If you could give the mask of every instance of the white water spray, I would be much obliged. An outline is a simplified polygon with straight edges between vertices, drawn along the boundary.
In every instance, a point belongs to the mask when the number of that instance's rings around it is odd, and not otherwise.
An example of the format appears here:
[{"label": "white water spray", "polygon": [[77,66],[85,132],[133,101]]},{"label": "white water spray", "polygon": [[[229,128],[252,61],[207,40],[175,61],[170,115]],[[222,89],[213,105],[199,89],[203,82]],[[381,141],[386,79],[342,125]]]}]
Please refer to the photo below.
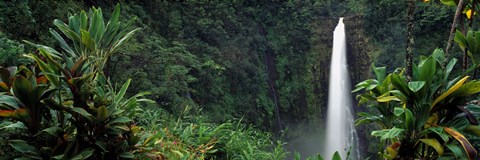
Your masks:
[{"label": "white water spray", "polygon": [[342,159],[346,159],[348,152],[349,154],[349,159],[360,159],[360,156],[358,148],[358,138],[356,134],[354,123],[354,119],[351,112],[352,105],[350,92],[351,90],[346,54],[346,45],[345,26],[343,22],[343,18],[340,18],[339,22],[334,32],[331,65],[329,81],[328,112],[327,118],[326,141],[323,148],[324,148],[323,155],[325,159],[330,159],[337,150],[342,158]]}]

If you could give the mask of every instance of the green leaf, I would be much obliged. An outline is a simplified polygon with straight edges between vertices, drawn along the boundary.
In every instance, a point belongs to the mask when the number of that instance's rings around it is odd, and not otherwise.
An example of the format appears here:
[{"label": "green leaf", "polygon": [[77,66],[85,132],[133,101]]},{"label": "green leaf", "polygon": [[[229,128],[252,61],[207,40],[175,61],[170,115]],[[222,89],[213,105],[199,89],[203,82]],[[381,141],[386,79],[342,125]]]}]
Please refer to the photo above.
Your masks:
[{"label": "green leaf", "polygon": [[108,117],[108,111],[106,107],[104,106],[99,106],[101,107],[97,108],[97,120],[102,121],[106,120]]},{"label": "green leaf", "polygon": [[125,123],[133,121],[129,118],[127,117],[117,117],[109,121],[108,125],[109,123],[109,125],[117,123]]},{"label": "green leaf", "polygon": [[96,42],[100,42],[100,40],[103,35],[105,31],[105,26],[102,12],[101,8],[95,9],[94,7],[93,11],[94,10],[93,14],[90,20],[89,32]]},{"label": "green leaf", "polygon": [[380,102],[389,102],[393,100],[394,101],[402,101],[395,96],[383,96],[381,97],[377,97],[377,101]]},{"label": "green leaf", "polygon": [[478,137],[480,137],[480,126],[476,125],[470,125],[466,127],[464,131],[467,133],[474,135]]},{"label": "green leaf", "polygon": [[409,89],[414,92],[416,92],[423,88],[425,84],[425,81],[411,81],[413,82],[409,82],[408,85]]},{"label": "green leaf", "polygon": [[392,94],[400,100],[400,101],[405,103],[407,101],[407,97],[401,92],[398,90],[392,90],[387,92]]},{"label": "green leaf", "polygon": [[380,116],[372,114],[365,112],[359,112],[361,113],[356,113],[358,114],[360,118],[359,118],[355,121],[355,125],[366,124],[374,122],[378,122],[382,120],[382,118]]},{"label": "green leaf", "polygon": [[404,113],[405,110],[403,108],[399,107],[395,107],[394,110],[394,114],[395,116],[399,116]]},{"label": "green leaf", "polygon": [[[4,109],[18,109],[19,107],[19,105],[15,99],[15,97],[8,95],[0,95],[0,104],[3,104],[1,105],[6,105],[9,107]],[[0,109],[3,107],[0,105]]]},{"label": "green leaf", "polygon": [[439,64],[443,64],[446,58],[445,59],[445,55],[443,49],[437,48],[433,51],[432,56]]},{"label": "green leaf", "polygon": [[478,115],[480,112],[480,106],[472,104],[468,104],[465,106],[465,110],[466,109],[471,112],[477,112]]},{"label": "green leaf", "polygon": [[470,81],[462,85],[459,89],[452,93],[452,96],[461,96],[459,97],[469,96],[480,92],[480,81],[474,80],[472,81]]},{"label": "green leaf", "polygon": [[301,156],[299,152],[295,152],[294,156],[294,160],[301,160]]},{"label": "green leaf", "polygon": [[119,103],[121,99],[123,99],[124,96],[131,82],[131,79],[128,79],[124,84],[116,95],[115,95],[114,99],[114,103],[118,104]]},{"label": "green leaf", "polygon": [[44,132],[45,132],[51,135],[56,137],[60,137],[61,136],[63,132],[63,128],[55,126],[54,127],[50,127],[43,130],[41,131]]},{"label": "green leaf", "polygon": [[129,131],[130,129],[128,126],[124,125],[115,125],[114,127],[115,129],[119,129],[125,131]]},{"label": "green leaf", "polygon": [[132,37],[135,32],[140,30],[140,28],[137,28],[133,30],[128,33],[118,41],[115,43],[113,45],[110,50],[111,53],[116,52],[117,49],[121,46],[129,39]]},{"label": "green leaf", "polygon": [[411,92],[409,88],[408,90],[408,86],[405,79],[399,75],[397,74],[391,74],[391,81],[394,87],[406,96],[408,96],[407,97],[411,95]]},{"label": "green leaf", "polygon": [[0,66],[0,78],[7,86],[11,86],[11,76],[12,78],[15,73],[16,73],[17,67],[11,67],[7,68]]},{"label": "green leaf", "polygon": [[400,138],[400,136],[404,131],[404,129],[393,127],[395,128],[390,129],[386,129],[382,130],[372,131],[371,134],[372,136],[381,137],[382,142],[383,141],[387,139],[398,138]]},{"label": "green leaf", "polygon": [[132,159],[136,157],[131,153],[129,152],[124,152],[119,155],[118,156],[122,158]]},{"label": "green leaf", "polygon": [[444,142],[448,142],[449,140],[449,138],[447,134],[443,132],[443,128],[441,127],[429,127],[431,128],[427,128],[431,131],[432,131],[438,135]]},{"label": "green leaf", "polygon": [[[460,30],[456,30],[454,40],[459,45],[462,50],[466,50],[465,49],[467,46],[466,41],[467,41],[464,35]],[[450,0],[448,1],[452,1],[454,0]],[[443,1],[445,0],[441,0]]]},{"label": "green leaf", "polygon": [[46,53],[50,56],[54,57],[56,59],[61,59],[61,55],[63,55],[54,49],[50,47],[43,45],[34,44],[34,43],[24,40],[24,42],[38,49],[38,50]]},{"label": "green leaf", "polygon": [[103,141],[97,140],[95,144],[104,151],[107,151],[106,148],[107,147],[105,142]]},{"label": "green leaf", "polygon": [[33,158],[38,159],[43,159],[39,156],[41,155],[40,151],[36,148],[30,145],[25,141],[21,140],[10,140],[9,142],[10,146],[11,146],[16,150],[24,154],[28,155]]},{"label": "green leaf", "polygon": [[408,130],[414,129],[415,121],[415,116],[414,118],[412,111],[411,113],[410,109],[406,108],[404,109],[405,111],[405,125]]},{"label": "green leaf", "polygon": [[462,150],[460,146],[459,148],[459,146],[452,143],[447,143],[449,144],[445,144],[445,145],[454,155],[456,159],[463,159],[465,158]]},{"label": "green leaf", "polygon": [[184,154],[179,151],[176,150],[172,150],[172,152],[176,154],[180,157],[184,157]]},{"label": "green leaf", "polygon": [[[413,75],[415,81],[416,80],[423,81],[427,82],[431,82],[433,79],[436,72],[436,62],[433,57],[429,57],[421,61],[420,62],[418,66],[419,75]],[[416,76],[416,79],[415,78]]]},{"label": "green leaf", "polygon": [[93,155],[93,153],[94,149],[90,148],[89,148],[82,150],[80,153],[75,156],[70,159],[72,160],[84,160],[88,158]]},{"label": "green leaf", "polygon": [[73,57],[77,57],[76,53],[74,52],[62,37],[54,30],[50,28],[50,32],[59,43],[61,48],[67,52],[68,54],[69,52],[69,56]]},{"label": "green leaf", "polygon": [[461,87],[464,83],[469,77],[470,76],[466,76],[460,80],[454,85],[445,92],[435,99],[431,105],[431,109],[432,108],[439,102],[444,99],[449,95]]},{"label": "green leaf", "polygon": [[82,108],[74,107],[69,107],[70,110],[81,115],[91,122],[93,121],[93,116]]},{"label": "green leaf", "polygon": [[22,129],[27,129],[27,128],[23,122],[17,121],[19,122],[13,123],[11,124],[0,128],[0,129],[4,130],[3,129],[15,128]]},{"label": "green leaf", "polygon": [[431,138],[427,139],[420,139],[420,141],[432,147],[436,150],[439,155],[442,155],[444,151],[443,146],[439,143],[437,139]]},{"label": "green leaf", "polygon": [[[94,41],[90,35],[90,33],[84,30],[81,30],[81,41],[84,46],[93,51],[94,50],[96,49],[96,45]],[[91,56],[98,56],[96,55],[88,55]]]},{"label": "green leaf", "polygon": [[59,84],[59,79],[54,72],[52,66],[49,65],[35,55],[31,54],[27,56],[31,58],[32,58],[37,64],[42,72],[44,72],[45,77],[50,81],[56,86],[60,85]]},{"label": "green leaf", "polygon": [[12,90],[15,97],[16,97],[26,105],[33,104],[37,102],[31,102],[32,98],[28,98],[32,96],[31,95],[33,89],[31,84],[27,78],[23,76],[19,75],[18,77],[17,75],[12,85]]},{"label": "green leaf", "polygon": [[80,14],[79,13],[80,21],[80,26],[81,28],[79,29],[83,29],[86,30],[88,25],[88,21],[87,23],[88,18],[86,12],[82,10]]},{"label": "green leaf", "polygon": [[63,159],[64,155],[65,154],[60,154],[62,155],[58,155],[51,158],[59,160]]},{"label": "green leaf", "polygon": [[455,58],[454,59],[453,57],[447,65],[445,69],[444,81],[446,81],[448,78],[450,74],[453,69],[453,68],[457,62],[459,60]]},{"label": "green leaf", "polygon": [[378,82],[383,82],[386,76],[386,67],[377,67],[373,64],[372,63],[372,67],[375,74],[376,78]]},{"label": "green leaf", "polygon": [[336,151],[333,156],[332,159],[333,160],[342,160],[340,155],[338,151]]},{"label": "green leaf", "polygon": [[360,87],[356,87],[353,91],[350,92],[354,93],[359,91],[363,89],[364,89],[366,88],[362,86],[358,86]]}]

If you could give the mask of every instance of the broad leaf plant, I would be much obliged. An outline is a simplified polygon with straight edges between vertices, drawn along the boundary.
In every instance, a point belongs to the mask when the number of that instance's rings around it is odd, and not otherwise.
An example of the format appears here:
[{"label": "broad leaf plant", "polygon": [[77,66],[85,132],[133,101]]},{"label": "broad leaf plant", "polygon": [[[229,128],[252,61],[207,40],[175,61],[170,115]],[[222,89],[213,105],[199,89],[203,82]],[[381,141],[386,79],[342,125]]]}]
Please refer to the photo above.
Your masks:
[{"label": "broad leaf plant", "polygon": [[130,80],[124,83],[121,88],[116,89],[103,72],[104,67],[110,57],[119,50],[121,46],[127,42],[138,29],[131,30],[131,22],[125,23],[120,21],[120,6],[116,5],[109,21],[105,21],[101,9],[93,8],[89,13],[83,12],[69,16],[67,24],[57,19],[54,24],[60,32],[50,28],[50,32],[57,41],[62,50],[58,51],[47,46],[26,42],[37,48],[37,52],[26,55],[36,62],[30,66],[0,68],[0,117],[9,118],[24,124],[19,127],[28,131],[26,138],[17,140],[10,140],[10,145],[27,159],[105,159],[134,158],[133,151],[140,138],[138,134],[140,128],[133,123],[132,119],[141,110],[139,107],[141,102],[152,102],[142,97],[148,93],[140,93],[127,99],[125,95],[130,84]]}]

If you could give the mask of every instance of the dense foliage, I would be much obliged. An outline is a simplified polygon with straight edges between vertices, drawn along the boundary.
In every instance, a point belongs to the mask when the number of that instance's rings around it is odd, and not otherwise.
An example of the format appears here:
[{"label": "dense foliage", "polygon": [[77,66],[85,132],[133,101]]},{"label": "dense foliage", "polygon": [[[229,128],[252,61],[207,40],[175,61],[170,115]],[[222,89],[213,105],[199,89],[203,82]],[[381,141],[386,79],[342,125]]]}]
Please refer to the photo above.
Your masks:
[{"label": "dense foliage", "polygon": [[[445,51],[449,51],[450,42],[454,39],[463,52],[462,66],[458,66],[456,58],[447,58],[442,49],[437,49],[428,57],[420,56],[419,63],[403,68],[399,68],[387,75],[385,67],[374,68],[375,79],[369,79],[357,84],[354,93],[364,89],[365,93],[358,94],[359,104],[366,104],[370,110],[366,112],[360,112],[357,124],[375,123],[382,129],[372,131],[370,135],[380,138],[380,142],[385,149],[378,152],[380,158],[389,159],[478,159],[477,148],[469,140],[477,141],[479,136],[478,119],[478,111],[480,107],[477,102],[480,86],[477,78],[478,61],[476,56],[478,51],[478,32],[470,30],[466,33],[464,29],[465,21],[460,20],[460,26],[453,25],[449,42]],[[478,2],[474,1],[466,3],[451,1],[441,1],[447,5],[458,6],[457,11],[464,11],[460,18],[469,18],[469,27],[472,27],[473,17]],[[455,66],[459,68],[463,68],[463,72],[452,74]],[[457,14],[454,21],[459,20]],[[411,73],[408,72],[410,66]]]},{"label": "dense foliage", "polygon": [[[76,138],[63,138],[64,145],[85,142],[86,146],[78,146],[75,150],[79,155],[106,156],[130,156],[171,158],[270,159],[285,157],[284,143],[272,139],[280,137],[290,139],[303,135],[305,130],[313,132],[322,129],[327,104],[328,78],[333,28],[340,16],[346,17],[350,69],[354,84],[372,75],[367,69],[373,61],[378,65],[389,65],[386,71],[399,74],[392,69],[403,66],[406,41],[406,2],[393,0],[353,0],[263,1],[241,0],[220,2],[204,1],[186,1],[178,2],[157,0],[139,1],[86,0],[82,1],[38,1],[15,0],[0,2],[0,63],[7,78],[1,78],[8,88],[2,90],[7,97],[16,97],[11,85],[17,79],[43,96],[31,100],[31,106],[23,104],[23,99],[17,98],[22,104],[3,104],[3,109],[11,111],[4,116],[14,117],[15,121],[3,120],[4,130],[0,139],[1,154],[12,150],[7,144],[26,146],[26,143],[2,138],[24,139],[44,157],[53,157],[66,150],[54,150],[56,143],[48,143],[47,148],[38,148],[42,141],[29,141],[47,137],[53,139],[63,137],[56,132],[61,130],[69,135],[75,134]],[[429,55],[435,47],[444,47],[455,8],[435,1],[428,3],[416,3],[415,22],[415,55]],[[122,119],[117,125],[105,127],[121,128],[120,136],[98,131],[98,124],[106,124],[117,118]],[[125,145],[114,152],[109,150],[114,144],[102,145],[111,138],[115,138]],[[121,105],[123,101],[131,103],[136,100],[156,103],[135,102],[132,114]],[[118,108],[121,113],[102,117],[104,107],[111,113],[111,107]],[[100,22],[104,17],[119,23],[118,28],[108,28],[108,21]],[[457,48],[449,57],[461,57],[460,49],[470,47],[465,45]],[[85,16],[99,24],[92,27],[83,21]],[[99,9],[93,9],[89,12],[80,12],[95,6],[111,12],[102,13]],[[54,108],[55,106],[81,108],[86,111]],[[23,111],[19,109],[38,114],[34,117],[24,117]],[[447,89],[429,92],[431,98]],[[29,155],[33,153],[17,152],[8,156]],[[123,13],[117,12],[116,3],[121,3]],[[443,84],[452,79],[439,81],[435,79],[431,83]],[[401,120],[403,114],[397,108],[397,119]],[[364,140],[370,133],[359,131]],[[21,55],[37,49],[27,58]],[[460,75],[459,69],[452,71],[452,76]],[[76,155],[70,150],[63,158]],[[465,50],[475,58],[472,48]],[[126,34],[140,27],[136,34]],[[92,135],[108,135],[98,139]],[[127,142],[130,137],[139,143]],[[374,155],[377,151],[370,150],[368,155]],[[121,36],[128,36],[129,40],[121,40]],[[444,64],[438,62],[439,72]],[[43,109],[27,111],[39,106]],[[362,150],[370,148],[366,142]],[[471,3],[466,7],[476,9]],[[20,122],[26,126],[19,129]],[[425,61],[416,56],[419,62]],[[230,138],[224,135],[237,135]],[[123,43],[122,47],[114,41]],[[31,132],[23,133],[26,128]],[[264,131],[271,131],[272,136]]]},{"label": "dense foliage", "polygon": [[[138,34],[120,51],[122,54],[113,55],[104,72],[115,82],[124,82],[130,77],[136,77],[128,92],[133,93],[148,91],[152,93],[149,97],[170,113],[179,114],[187,105],[206,114],[215,122],[221,122],[236,117],[244,117],[245,121],[268,130],[278,131],[301,124],[320,125],[325,110],[327,73],[320,68],[328,68],[331,39],[330,29],[336,22],[336,18],[329,18],[349,13],[347,6],[360,6],[360,2],[349,1],[337,3],[323,1],[273,2],[240,1],[230,2],[201,2],[135,1],[123,2],[124,16],[135,19],[132,25],[142,28],[142,34]],[[100,6],[105,10],[113,9],[111,1],[69,1],[62,3],[52,1],[46,2],[31,2],[19,0],[15,2],[2,2],[1,18],[10,20],[10,17],[19,17],[16,22],[2,21],[2,29],[9,38],[15,37],[15,41],[27,40],[54,46],[53,38],[47,34],[49,28],[54,27],[49,21],[56,18],[67,20],[60,15],[78,12],[80,8],[86,8],[90,5]],[[15,28],[22,28],[23,32],[16,32]],[[360,12],[361,7],[351,11]]]},{"label": "dense foliage", "polygon": [[[359,103],[368,103],[367,107],[372,108],[375,112],[362,112],[358,114],[362,117],[357,120],[357,124],[370,123],[375,123],[381,126],[382,130],[373,131],[371,136],[380,137],[383,143],[389,145],[383,153],[383,158],[392,159],[397,157],[410,158],[420,158],[435,159],[441,156],[472,159],[476,157],[477,152],[461,132],[470,132],[476,134],[478,121],[472,112],[477,112],[480,108],[477,104],[471,103],[466,104],[465,98],[480,92],[479,82],[475,80],[466,82],[469,77],[464,74],[452,79],[450,77],[452,69],[456,65],[457,59],[451,59],[447,65],[443,65],[445,58],[442,50],[435,50],[432,55],[421,60],[418,64],[413,66],[413,73],[411,82],[407,80],[403,69],[398,69],[394,72],[387,75],[385,67],[375,68],[376,79],[370,79],[358,84],[355,91],[366,90],[366,93],[359,95]],[[461,152],[460,148],[464,148],[466,155]]]},{"label": "dense foliage", "polygon": [[[71,15],[67,24],[58,19],[53,22],[60,33],[53,29],[49,31],[60,45],[61,51],[56,50],[48,46],[25,42],[37,48],[37,52],[27,55],[35,63],[16,67],[0,68],[1,80],[1,104],[0,117],[9,118],[1,124],[10,124],[2,127],[2,134],[8,139],[2,139],[2,151],[5,147],[3,143],[7,143],[17,152],[9,153],[1,152],[3,158],[10,158],[18,156],[28,159],[123,159],[139,158],[198,159],[208,158],[212,156],[229,159],[280,159],[285,158],[286,152],[283,148],[283,143],[276,144],[270,141],[270,135],[255,130],[240,123],[227,122],[220,125],[200,123],[198,128],[194,123],[184,123],[180,117],[173,126],[159,121],[176,122],[160,116],[157,111],[140,113],[144,110],[140,107],[142,102],[155,102],[142,98],[149,93],[140,93],[128,98],[125,95],[131,81],[127,80],[118,90],[104,73],[105,65],[121,46],[127,42],[138,29],[129,29],[132,23],[124,23],[120,21],[120,6],[117,5],[109,20],[105,21],[101,9],[93,8],[88,14],[83,11],[78,14]],[[168,127],[161,128],[161,124]]]}]

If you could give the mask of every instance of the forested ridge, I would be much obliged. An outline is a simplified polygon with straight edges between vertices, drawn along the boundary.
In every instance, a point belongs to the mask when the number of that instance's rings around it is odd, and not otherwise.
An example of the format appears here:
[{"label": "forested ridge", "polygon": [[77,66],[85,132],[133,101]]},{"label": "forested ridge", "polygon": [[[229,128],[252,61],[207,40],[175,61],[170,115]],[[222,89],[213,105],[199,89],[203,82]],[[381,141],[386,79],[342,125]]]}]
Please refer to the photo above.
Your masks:
[{"label": "forested ridge", "polygon": [[[120,15],[122,23],[131,23],[130,29],[141,28],[120,49],[107,60],[102,72],[112,82],[113,88],[120,89],[128,79],[133,79],[125,95],[132,96],[142,92],[150,92],[145,97],[157,103],[145,103],[142,109],[164,122],[157,129],[178,125],[175,121],[181,119],[186,122],[213,124],[231,123],[239,128],[244,124],[244,128],[252,128],[273,134],[266,137],[276,140],[288,141],[300,137],[306,132],[317,133],[322,131],[327,108],[328,88],[328,77],[333,31],[339,17],[345,17],[348,46],[349,67],[353,85],[375,75],[370,70],[371,66],[387,66],[388,72],[405,65],[407,2],[394,0],[352,0],[262,1],[239,0],[227,1],[169,1],[157,0],[135,1],[98,0],[70,1],[41,1],[14,0],[0,2],[0,64],[5,67],[23,64],[33,64],[35,61],[20,55],[35,52],[35,47],[23,41],[49,46],[59,51],[63,48],[52,35],[50,29],[57,29],[53,22],[56,18],[67,23],[70,16],[84,10],[88,12],[92,7],[101,8],[106,20],[110,19],[117,4],[121,7]],[[436,47],[443,48],[446,44],[455,8],[435,1],[429,3],[417,2],[415,13],[415,42],[414,49],[415,55],[430,55]],[[376,154],[376,150],[372,151],[372,146],[365,145],[360,148],[366,152]],[[220,158],[232,158],[225,152]],[[363,137],[371,134],[362,131]],[[462,57],[454,52],[452,57]],[[356,110],[362,111],[366,110],[357,106]],[[148,120],[138,120],[148,124]],[[455,45],[454,50],[460,50]]]}]

